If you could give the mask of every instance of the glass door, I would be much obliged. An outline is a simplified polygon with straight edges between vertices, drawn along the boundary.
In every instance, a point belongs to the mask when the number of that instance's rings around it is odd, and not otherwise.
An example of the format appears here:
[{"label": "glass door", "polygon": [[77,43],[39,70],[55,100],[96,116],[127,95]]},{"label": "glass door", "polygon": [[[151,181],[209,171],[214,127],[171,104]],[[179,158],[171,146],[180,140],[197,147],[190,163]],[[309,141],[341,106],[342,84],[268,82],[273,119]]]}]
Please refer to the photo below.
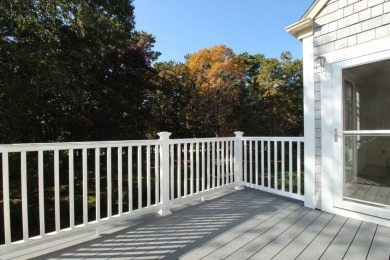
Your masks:
[{"label": "glass door", "polygon": [[346,69],[342,70],[343,90],[343,131],[341,131],[343,155],[342,201],[352,203],[351,209],[369,214],[376,211],[370,211],[370,207],[380,208],[386,210],[390,209],[390,84],[389,86],[390,78],[388,68],[390,68],[390,61],[382,61],[374,63]]}]

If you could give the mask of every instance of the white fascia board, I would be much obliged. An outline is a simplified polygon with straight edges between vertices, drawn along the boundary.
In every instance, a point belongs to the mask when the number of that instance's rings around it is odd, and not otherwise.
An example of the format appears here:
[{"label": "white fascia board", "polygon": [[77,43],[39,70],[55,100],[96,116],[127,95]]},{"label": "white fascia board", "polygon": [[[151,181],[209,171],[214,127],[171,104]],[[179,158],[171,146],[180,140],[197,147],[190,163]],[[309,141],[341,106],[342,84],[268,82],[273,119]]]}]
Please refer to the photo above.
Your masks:
[{"label": "white fascia board", "polygon": [[304,38],[311,36],[313,33],[312,27],[313,23],[311,18],[307,18],[302,20],[301,20],[285,28],[285,30],[296,38],[300,40],[301,40]]},{"label": "white fascia board", "polygon": [[330,0],[316,0],[310,7],[299,21],[285,28],[285,30],[299,40],[301,40],[304,38],[311,36],[313,33],[313,27],[312,29],[313,21],[314,19],[327,3]]},{"label": "white fascia board", "polygon": [[314,19],[327,3],[330,0],[318,0],[314,2],[301,19],[302,20],[308,18]]}]

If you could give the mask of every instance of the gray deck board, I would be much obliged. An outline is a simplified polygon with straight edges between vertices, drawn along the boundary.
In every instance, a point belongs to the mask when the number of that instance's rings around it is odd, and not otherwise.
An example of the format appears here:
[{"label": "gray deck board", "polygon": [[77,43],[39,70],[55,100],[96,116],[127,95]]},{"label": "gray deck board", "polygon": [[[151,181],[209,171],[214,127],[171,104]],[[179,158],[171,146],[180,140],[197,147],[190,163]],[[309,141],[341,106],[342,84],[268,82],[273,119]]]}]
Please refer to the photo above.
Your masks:
[{"label": "gray deck board", "polygon": [[335,238],[321,257],[321,259],[328,260],[332,260],[343,259],[343,257],[349,248],[351,243],[353,240],[362,222],[358,220],[352,219],[348,219],[343,226]]},{"label": "gray deck board", "polygon": [[357,233],[344,257],[344,259],[348,259],[352,260],[361,258],[365,259],[367,256],[375,234],[377,227],[378,226],[371,223],[363,222],[362,222]]},{"label": "gray deck board", "polygon": [[247,188],[241,191],[233,191],[224,196],[179,210],[168,216],[150,218],[139,224],[112,234],[104,234],[96,239],[33,259],[178,259],[321,259],[366,259],[389,259],[390,241],[390,228],[331,214],[317,210],[312,210],[304,207],[302,202]]},{"label": "gray deck board", "polygon": [[238,248],[234,254],[230,255],[227,259],[239,259],[237,258],[249,259],[257,253],[261,249],[265,247],[282,233],[297,222],[301,218],[308,213],[308,208],[299,208],[293,212],[289,215],[277,223],[266,232],[258,236],[253,240],[249,243],[242,247]]},{"label": "gray deck board", "polygon": [[319,211],[311,210],[309,212],[293,225],[279,236],[252,256],[253,259],[260,259],[258,258],[270,259],[274,257],[288,245],[293,240],[297,237],[309,226],[320,216],[321,212]]},{"label": "gray deck board", "polygon": [[213,240],[194,250],[184,255],[183,259],[200,259],[207,256],[209,257],[213,252],[218,250],[222,247],[227,245],[231,242],[235,240],[240,240],[241,236],[253,229],[285,208],[291,204],[291,202],[282,201],[279,203],[274,204],[262,209],[262,214],[260,214],[238,226],[229,232],[223,234]]},{"label": "gray deck board", "polygon": [[328,213],[322,212],[320,216],[308,227],[297,237],[293,240],[282,250],[274,257],[275,260],[292,259],[296,258],[304,251],[307,246],[325,227],[330,221],[334,215]]},{"label": "gray deck board", "polygon": [[211,254],[207,256],[208,259],[212,259],[219,258],[225,259],[250,242],[255,239],[260,235],[268,231],[274,227],[277,223],[301,207],[300,205],[292,204],[276,214],[270,218],[266,220],[266,221],[255,227],[236,239],[231,240],[231,242],[219,248]]},{"label": "gray deck board", "polygon": [[378,226],[367,258],[368,259],[376,260],[377,259],[390,259],[390,228],[388,227],[382,226]]},{"label": "gray deck board", "polygon": [[326,226],[318,235],[298,257],[297,259],[319,259],[325,251],[336,236],[337,234],[343,226],[347,219],[346,217],[338,216],[336,215]]}]

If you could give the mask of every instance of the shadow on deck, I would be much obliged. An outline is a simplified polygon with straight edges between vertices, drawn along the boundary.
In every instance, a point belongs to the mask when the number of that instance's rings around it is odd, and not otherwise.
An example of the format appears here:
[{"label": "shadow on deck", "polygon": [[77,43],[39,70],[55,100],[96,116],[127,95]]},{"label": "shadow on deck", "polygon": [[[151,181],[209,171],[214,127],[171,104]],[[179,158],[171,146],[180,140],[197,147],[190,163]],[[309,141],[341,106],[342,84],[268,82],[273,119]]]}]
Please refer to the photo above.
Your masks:
[{"label": "shadow on deck", "polygon": [[382,226],[306,208],[298,201],[247,188],[241,191],[232,191],[222,197],[210,200],[200,204],[182,209],[178,209],[171,215],[162,218],[154,215],[146,217],[142,223],[108,235],[103,235],[93,240],[38,257],[33,259],[203,259],[320,259],[389,259],[390,249],[390,228]]}]

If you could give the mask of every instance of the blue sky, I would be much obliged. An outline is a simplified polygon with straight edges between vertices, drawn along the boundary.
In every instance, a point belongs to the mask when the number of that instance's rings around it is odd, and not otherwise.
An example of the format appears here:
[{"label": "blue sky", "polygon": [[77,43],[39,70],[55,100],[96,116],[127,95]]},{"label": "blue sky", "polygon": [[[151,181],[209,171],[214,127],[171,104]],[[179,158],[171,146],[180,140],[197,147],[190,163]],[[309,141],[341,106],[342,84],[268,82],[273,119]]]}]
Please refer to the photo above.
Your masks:
[{"label": "blue sky", "polygon": [[195,53],[201,49],[223,44],[233,49],[235,53],[247,52],[251,54],[263,54],[269,58],[278,58],[282,52],[287,50],[291,52],[294,58],[302,59],[302,48],[301,43],[285,31],[285,27],[298,21],[314,0],[134,0],[135,11],[136,29],[145,31],[152,34],[156,37],[155,50],[162,52],[159,61],[183,61],[186,54]]}]

